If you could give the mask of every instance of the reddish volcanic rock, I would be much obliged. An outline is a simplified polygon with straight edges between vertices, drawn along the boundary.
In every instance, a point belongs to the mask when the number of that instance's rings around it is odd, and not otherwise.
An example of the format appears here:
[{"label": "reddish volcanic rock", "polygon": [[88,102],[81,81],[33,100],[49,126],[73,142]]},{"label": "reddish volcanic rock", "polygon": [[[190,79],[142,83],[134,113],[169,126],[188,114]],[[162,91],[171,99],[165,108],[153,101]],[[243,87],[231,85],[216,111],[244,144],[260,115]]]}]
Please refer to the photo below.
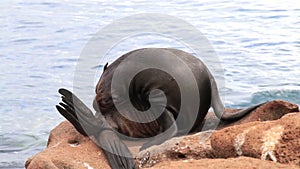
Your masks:
[{"label": "reddish volcanic rock", "polygon": [[299,169],[300,167],[293,165],[286,165],[278,163],[267,161],[246,157],[237,157],[239,158],[218,159],[207,159],[193,160],[193,159],[177,161],[165,161],[158,164],[153,167],[149,168],[150,169],[225,169],[223,168],[230,169],[268,169],[266,168],[273,169]]},{"label": "reddish volcanic rock", "polygon": [[229,127],[225,128],[214,133],[211,138],[211,144],[213,151],[214,156],[220,158],[224,158],[242,156],[246,156],[253,157],[265,160],[270,160],[282,163],[286,163],[300,165],[300,113],[293,113],[284,116],[280,119],[275,121],[261,122],[253,122]]},{"label": "reddish volcanic rock", "polygon": [[[300,168],[300,113],[291,113],[298,110],[297,106],[293,104],[281,101],[273,101],[267,103],[235,123],[221,123],[220,131],[209,131],[197,133],[186,136],[173,138],[160,145],[153,146],[137,154],[133,153],[136,159],[137,165],[144,167],[148,167],[164,169],[188,168],[193,169],[241,168],[258,168]],[[31,169],[41,168],[52,169],[110,169],[109,165],[102,151],[90,138],[80,135],[69,122],[63,122],[52,130],[48,142],[47,148],[43,151],[28,159],[26,163],[26,168]],[[132,152],[136,151],[138,147],[130,147]],[[207,120],[214,122],[213,117],[208,117]],[[284,115],[288,113],[292,114]]]},{"label": "reddish volcanic rock", "polygon": [[111,169],[101,149],[90,139],[81,135],[76,130],[69,122],[65,121],[52,130],[48,142],[47,149],[39,153],[27,160],[26,164],[26,168],[31,169],[85,169],[97,168],[106,169]]}]

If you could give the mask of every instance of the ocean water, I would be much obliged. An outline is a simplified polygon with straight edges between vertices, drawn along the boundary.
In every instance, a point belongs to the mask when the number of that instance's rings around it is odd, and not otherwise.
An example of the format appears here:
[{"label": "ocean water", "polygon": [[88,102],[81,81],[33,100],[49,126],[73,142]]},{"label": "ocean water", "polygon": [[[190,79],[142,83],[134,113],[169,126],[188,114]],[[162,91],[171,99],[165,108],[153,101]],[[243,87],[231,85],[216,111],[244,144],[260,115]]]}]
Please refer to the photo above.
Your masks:
[{"label": "ocean water", "polygon": [[[118,19],[135,14],[146,13],[157,13],[166,14],[183,20],[191,24],[201,31],[213,46],[221,62],[225,77],[224,104],[228,107],[240,107],[275,99],[281,99],[300,104],[300,14],[300,3],[294,0],[264,0],[255,2],[250,0],[229,1],[225,0],[179,1],[172,2],[166,1],[110,1],[96,0],[79,2],[74,0],[64,1],[54,0],[50,1],[34,0],[23,1],[19,0],[2,0],[0,4],[0,124],[0,168],[24,168],[25,160],[45,148],[50,130],[52,129],[64,119],[56,112],[55,105],[61,100],[56,90],[61,87],[72,89],[75,69],[77,62],[82,50],[90,38],[102,28]],[[148,46],[181,48],[180,44],[168,38],[152,35],[138,38],[123,43],[112,50],[115,57],[136,48]],[[91,100],[83,100],[87,103],[91,103]],[[95,84],[90,84],[91,91]],[[100,69],[104,65],[99,65]]]}]

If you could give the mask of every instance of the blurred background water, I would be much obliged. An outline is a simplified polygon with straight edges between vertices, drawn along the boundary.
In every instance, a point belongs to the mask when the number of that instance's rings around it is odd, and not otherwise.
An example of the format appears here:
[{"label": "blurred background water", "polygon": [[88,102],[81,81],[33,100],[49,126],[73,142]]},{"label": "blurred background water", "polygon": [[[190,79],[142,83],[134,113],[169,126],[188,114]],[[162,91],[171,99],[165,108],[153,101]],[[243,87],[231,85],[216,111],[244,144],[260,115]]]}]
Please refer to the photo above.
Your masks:
[{"label": "blurred background water", "polygon": [[[61,87],[72,89],[74,70],[82,49],[90,38],[103,27],[117,19],[135,14],[147,12],[167,14],[182,19],[196,27],[205,35],[212,44],[220,59],[225,73],[226,89],[226,100],[224,100],[226,107],[239,107],[274,99],[281,99],[300,104],[300,57],[300,2],[293,0],[264,0],[255,2],[250,0],[226,1],[228,0],[176,1],[114,1],[94,0],[90,1],[62,0],[43,1],[39,0],[2,0],[0,4],[0,109],[0,168],[24,168],[24,163],[26,159],[45,148],[48,136],[51,129],[64,120],[55,110],[55,106],[60,100],[57,89]],[[161,47],[159,46],[178,47],[170,40],[150,36],[139,40],[115,49],[117,56],[136,48],[148,46]]]}]

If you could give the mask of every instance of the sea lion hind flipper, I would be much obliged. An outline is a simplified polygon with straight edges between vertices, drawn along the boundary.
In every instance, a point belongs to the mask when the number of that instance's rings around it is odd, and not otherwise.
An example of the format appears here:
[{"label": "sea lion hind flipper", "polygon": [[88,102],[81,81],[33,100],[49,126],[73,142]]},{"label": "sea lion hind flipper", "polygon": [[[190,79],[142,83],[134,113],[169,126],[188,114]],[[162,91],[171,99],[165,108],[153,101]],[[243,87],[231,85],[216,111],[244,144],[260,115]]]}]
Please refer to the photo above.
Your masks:
[{"label": "sea lion hind flipper", "polygon": [[[78,131],[85,136],[92,135],[95,133],[99,132],[100,124],[98,124],[95,118],[96,117],[88,117],[88,118],[83,116],[84,114],[80,112],[76,112],[75,114],[75,108],[68,104],[64,103],[59,103],[59,105],[57,105],[57,109],[66,119],[70,121],[77,130]],[[103,124],[104,122],[100,123]]]},{"label": "sea lion hind flipper", "polygon": [[96,118],[88,107],[75,95],[71,92],[66,89],[59,89],[59,92],[62,96],[62,102],[55,106],[60,114],[64,116],[67,120],[71,122],[78,132],[86,136],[90,136],[91,135],[96,136],[97,141],[103,149],[106,156],[110,164],[113,169],[120,169],[118,168],[127,169],[136,169],[135,164],[131,154],[127,147],[110,128],[107,123],[100,118]]},{"label": "sea lion hind flipper", "polygon": [[66,118],[76,129],[78,132],[85,136],[87,136],[86,132],[84,130],[80,124],[76,116],[75,118],[74,115],[67,110],[65,109],[60,105],[56,105],[56,108],[62,116]]},{"label": "sea lion hind flipper", "polygon": [[66,89],[59,89],[59,93],[62,94],[62,103],[59,103],[56,108],[60,113],[62,115],[73,124],[74,127],[82,134],[86,136],[87,135],[93,135],[97,133],[101,130],[102,130],[102,123],[105,123],[104,122],[98,119],[96,119],[91,110],[75,95],[71,92]]},{"label": "sea lion hind flipper", "polygon": [[92,112],[78,97],[70,91],[66,89],[62,88],[57,91],[63,96],[65,97],[62,97],[64,99],[65,98],[65,101],[68,101],[68,103],[76,106],[76,108],[82,112],[84,112],[86,115],[87,116],[93,117],[94,116]]},{"label": "sea lion hind flipper", "polygon": [[71,100],[67,100],[63,95],[62,98],[63,103],[59,103],[66,109],[67,109],[69,113],[73,114],[77,119],[79,121],[86,126],[94,127],[98,127],[103,123],[98,123],[98,121],[96,120],[94,115],[93,115],[91,110],[84,105],[86,107],[82,108],[82,105],[80,106]]},{"label": "sea lion hind flipper", "polygon": [[167,140],[173,137],[177,134],[178,130],[176,122],[174,118],[174,117],[171,112],[166,109],[165,110],[162,114],[162,116],[158,119],[161,126],[162,126],[163,130],[163,132],[153,138],[148,142],[144,143],[140,149],[141,150],[139,151],[144,150],[154,145],[158,145],[161,144]]},{"label": "sea lion hind flipper", "polygon": [[128,148],[119,138],[115,133],[115,132],[109,129],[107,129],[101,131],[96,139],[97,139],[98,144],[100,144],[100,145],[103,150],[106,157],[109,162],[112,169],[135,169],[137,168],[134,160]]}]

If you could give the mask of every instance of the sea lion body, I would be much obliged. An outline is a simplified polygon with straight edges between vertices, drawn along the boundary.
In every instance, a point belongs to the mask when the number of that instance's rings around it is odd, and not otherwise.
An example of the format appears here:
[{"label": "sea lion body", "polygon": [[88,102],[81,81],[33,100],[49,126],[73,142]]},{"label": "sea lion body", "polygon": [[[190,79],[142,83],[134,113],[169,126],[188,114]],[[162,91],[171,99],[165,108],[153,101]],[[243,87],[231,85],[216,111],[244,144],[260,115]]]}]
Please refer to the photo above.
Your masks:
[{"label": "sea lion body", "polygon": [[[167,55],[172,55],[176,59],[180,59],[183,63],[189,67],[192,72],[197,83],[197,86],[200,98],[200,102],[196,119],[189,119],[193,112],[183,112],[187,120],[185,123],[194,122],[193,127],[187,132],[193,132],[199,129],[208,111],[212,104],[212,95],[217,94],[218,99],[219,97],[217,91],[212,92],[212,82],[214,80],[206,66],[199,59],[188,53],[177,49],[159,48],[146,48],[132,51],[120,57],[105,69],[96,87],[96,96],[94,100],[94,109],[99,109],[111,126],[120,133],[133,137],[147,137],[154,136],[162,132],[161,123],[163,123],[163,119],[158,118],[158,119],[148,123],[138,123],[127,119],[122,116],[119,111],[128,111],[123,113],[133,113],[134,110],[129,111],[125,109],[121,110],[117,110],[112,98],[111,85],[114,73],[118,66],[127,59],[134,61],[129,63],[129,67],[145,63],[139,62],[139,58],[142,54],[144,57],[152,57],[156,55],[163,57]],[[129,88],[120,80],[119,85],[125,85],[119,90],[114,92],[114,98],[125,98],[116,102],[131,102],[137,109],[142,110],[149,108],[149,104],[147,98],[152,90],[157,89],[162,90],[167,98],[166,109],[171,112],[175,119],[176,119],[179,113],[181,104],[181,95],[179,86],[175,79],[167,72],[156,69],[147,69],[138,73],[131,81],[129,92],[124,94],[130,94],[130,100],[125,100],[126,97],[121,97],[124,93],[123,89]],[[176,72],[180,71],[180,67],[172,65],[172,60],[166,60],[164,61],[169,62],[164,65],[169,66],[168,70],[172,72]],[[178,128],[177,135],[180,135],[186,132],[185,125],[180,125],[176,124],[183,127]],[[180,76],[186,76],[185,72],[181,72]],[[186,84],[190,82],[185,82],[182,84]]]},{"label": "sea lion body", "polygon": [[[131,169],[137,167],[127,146],[122,141],[123,138],[131,138],[136,140],[142,138],[150,138],[140,147],[143,149],[156,144],[160,144],[174,136],[187,134],[199,130],[210,107],[214,109],[216,116],[222,120],[233,121],[242,117],[261,105],[261,103],[233,113],[226,112],[218,93],[218,89],[215,80],[205,65],[198,59],[192,55],[181,50],[161,48],[146,48],[132,51],[120,57],[109,66],[105,65],[103,73],[96,87],[96,95],[93,104],[96,114],[91,111],[77,96],[67,89],[59,89],[59,92],[62,96],[62,101],[56,107],[60,114],[70,121],[77,130],[77,131],[86,136],[91,136],[96,139],[97,143],[103,150],[110,164],[113,169]],[[132,78],[128,78],[131,71],[136,69],[139,70]],[[117,76],[120,68],[124,65],[121,76]],[[148,61],[154,61],[151,66]]]}]

